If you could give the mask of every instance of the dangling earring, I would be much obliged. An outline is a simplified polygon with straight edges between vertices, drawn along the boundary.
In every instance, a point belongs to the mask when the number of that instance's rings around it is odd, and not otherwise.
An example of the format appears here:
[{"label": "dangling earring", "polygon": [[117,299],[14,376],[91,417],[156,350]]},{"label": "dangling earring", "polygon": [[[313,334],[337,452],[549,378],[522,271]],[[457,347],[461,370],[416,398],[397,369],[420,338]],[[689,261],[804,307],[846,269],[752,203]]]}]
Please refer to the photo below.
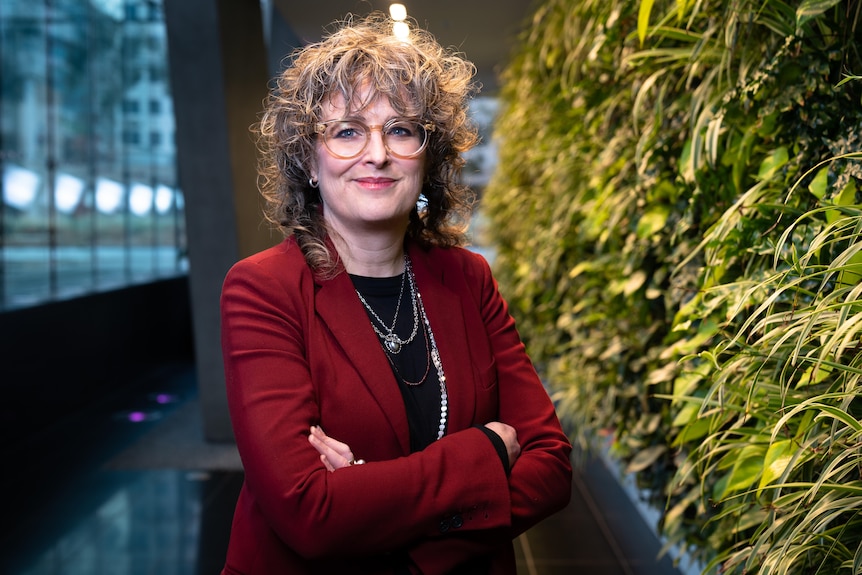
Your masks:
[{"label": "dangling earring", "polygon": [[308,181],[309,186],[312,188],[317,188],[319,183],[318,180],[317,180],[312,177],[310,177]]}]

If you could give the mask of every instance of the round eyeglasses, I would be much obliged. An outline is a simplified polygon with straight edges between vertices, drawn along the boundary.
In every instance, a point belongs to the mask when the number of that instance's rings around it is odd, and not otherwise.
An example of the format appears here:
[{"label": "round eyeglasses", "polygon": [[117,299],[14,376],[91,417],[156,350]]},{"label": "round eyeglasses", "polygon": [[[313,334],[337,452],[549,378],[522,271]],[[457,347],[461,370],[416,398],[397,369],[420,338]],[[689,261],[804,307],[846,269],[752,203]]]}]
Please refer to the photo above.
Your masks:
[{"label": "round eyeglasses", "polygon": [[331,120],[315,124],[315,132],[322,135],[324,143],[330,154],[339,159],[351,159],[360,155],[366,148],[372,131],[380,130],[385,148],[396,158],[409,159],[418,156],[425,148],[428,142],[428,134],[434,130],[433,123],[401,118],[394,118],[381,125],[370,126],[359,120],[351,119]]}]

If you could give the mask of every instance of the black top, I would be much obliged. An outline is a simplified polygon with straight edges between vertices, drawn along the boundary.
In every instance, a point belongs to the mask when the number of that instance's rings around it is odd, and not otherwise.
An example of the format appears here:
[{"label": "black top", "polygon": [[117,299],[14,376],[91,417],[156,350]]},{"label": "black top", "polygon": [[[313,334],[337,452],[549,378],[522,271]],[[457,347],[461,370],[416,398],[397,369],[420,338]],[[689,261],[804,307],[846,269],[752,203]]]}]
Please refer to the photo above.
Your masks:
[{"label": "black top", "polygon": [[[420,451],[435,441],[439,430],[441,393],[437,372],[430,358],[430,343],[420,314],[417,334],[411,342],[403,346],[398,354],[388,352],[378,336],[382,349],[389,359],[404,402],[410,431],[410,442],[411,452]],[[392,325],[404,274],[393,277],[380,278],[351,275],[355,287],[388,328]],[[414,318],[409,283],[405,285],[394,333],[402,340],[408,339],[413,330]],[[366,309],[369,319],[383,334],[387,332]],[[427,370],[425,381],[418,385],[409,385],[405,382],[419,382]]]}]

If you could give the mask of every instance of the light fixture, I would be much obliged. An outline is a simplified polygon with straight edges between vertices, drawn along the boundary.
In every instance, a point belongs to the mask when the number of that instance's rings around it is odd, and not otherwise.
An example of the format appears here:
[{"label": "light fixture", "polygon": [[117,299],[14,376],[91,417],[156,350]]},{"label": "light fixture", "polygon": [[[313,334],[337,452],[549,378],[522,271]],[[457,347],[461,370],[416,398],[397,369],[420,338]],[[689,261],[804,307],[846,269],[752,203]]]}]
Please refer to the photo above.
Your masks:
[{"label": "light fixture", "polygon": [[407,41],[410,35],[410,30],[409,25],[405,22],[399,21],[393,22],[393,35],[397,38],[403,41]]},{"label": "light fixture", "polygon": [[82,197],[85,185],[82,179],[66,174],[61,173],[56,176],[54,193],[55,199],[55,205],[58,211],[68,214],[72,213],[77,207]]},{"label": "light fixture", "polygon": [[3,201],[10,206],[23,210],[31,205],[36,198],[40,183],[40,177],[34,172],[17,166],[7,165],[3,171]]},{"label": "light fixture", "polygon": [[156,210],[160,214],[164,214],[170,211],[173,206],[174,200],[174,193],[172,189],[165,185],[160,185],[156,188],[155,203]]},{"label": "light fixture", "polygon": [[399,3],[390,4],[389,11],[391,18],[397,22],[402,22],[406,20],[407,14],[406,8],[403,4]]},{"label": "light fixture", "polygon": [[152,209],[154,194],[152,187],[138,183],[132,185],[129,197],[129,207],[133,214],[140,216],[148,215]]},{"label": "light fixture", "polygon": [[96,190],[96,207],[99,212],[106,214],[110,214],[116,211],[121,205],[123,201],[125,192],[123,185],[116,181],[106,178],[101,178],[97,181]]}]

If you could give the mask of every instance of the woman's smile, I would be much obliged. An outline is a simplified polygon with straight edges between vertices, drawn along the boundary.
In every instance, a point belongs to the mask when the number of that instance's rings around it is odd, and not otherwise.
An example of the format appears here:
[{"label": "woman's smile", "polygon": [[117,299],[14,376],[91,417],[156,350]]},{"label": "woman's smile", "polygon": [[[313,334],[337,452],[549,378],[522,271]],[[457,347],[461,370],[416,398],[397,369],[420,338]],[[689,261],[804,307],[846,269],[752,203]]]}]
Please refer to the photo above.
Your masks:
[{"label": "woman's smile", "polygon": [[394,178],[382,177],[361,177],[354,180],[357,183],[362,187],[371,190],[381,190],[389,188],[398,181]]}]

